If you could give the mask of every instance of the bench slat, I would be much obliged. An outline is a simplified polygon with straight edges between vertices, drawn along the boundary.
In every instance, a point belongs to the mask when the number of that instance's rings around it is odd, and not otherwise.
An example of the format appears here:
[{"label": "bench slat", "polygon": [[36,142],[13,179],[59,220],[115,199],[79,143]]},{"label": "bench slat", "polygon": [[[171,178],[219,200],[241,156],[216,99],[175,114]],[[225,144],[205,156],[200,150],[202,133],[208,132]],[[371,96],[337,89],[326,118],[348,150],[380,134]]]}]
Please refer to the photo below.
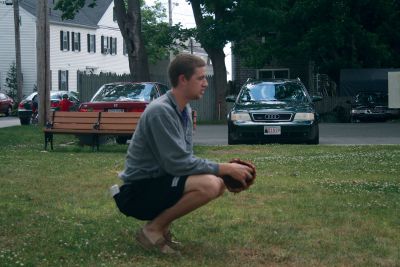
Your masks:
[{"label": "bench slat", "polygon": [[101,124],[137,124],[139,120],[139,118],[106,118],[102,117],[100,121]]},{"label": "bench slat", "polygon": [[97,123],[98,119],[97,117],[95,118],[88,118],[84,117],[80,118],[74,117],[61,117],[55,116],[54,119],[53,123],[86,123],[90,124],[89,123],[93,124]]},{"label": "bench slat", "polygon": [[94,129],[89,130],[81,129],[44,129],[44,132],[53,133],[58,133],[75,134],[97,134],[98,132],[98,130],[92,130]]},{"label": "bench slat", "polygon": [[125,117],[134,118],[140,118],[142,112],[102,112],[101,114],[101,118],[127,118]]},{"label": "bench slat", "polygon": [[84,118],[98,118],[99,114],[99,112],[73,112],[55,111],[55,117],[67,117]]},{"label": "bench slat", "polygon": [[83,130],[96,130],[93,128],[94,124],[74,123],[54,123],[52,129],[66,129]]},{"label": "bench slat", "polygon": [[136,125],[130,124],[100,124],[100,128],[99,131],[102,132],[104,130],[113,130],[117,131],[117,130],[134,131],[136,127]]}]

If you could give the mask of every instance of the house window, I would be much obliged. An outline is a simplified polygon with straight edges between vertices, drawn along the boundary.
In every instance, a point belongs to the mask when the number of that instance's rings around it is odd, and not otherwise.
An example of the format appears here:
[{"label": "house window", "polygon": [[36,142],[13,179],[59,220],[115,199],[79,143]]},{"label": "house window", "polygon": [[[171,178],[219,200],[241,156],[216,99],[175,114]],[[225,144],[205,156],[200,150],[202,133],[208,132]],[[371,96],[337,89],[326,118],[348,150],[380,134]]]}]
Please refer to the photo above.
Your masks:
[{"label": "house window", "polygon": [[80,33],[72,32],[72,51],[79,51],[81,50],[80,39]]},{"label": "house window", "polygon": [[63,51],[69,51],[70,49],[69,38],[70,40],[70,35],[69,31],[60,31],[60,50]]},{"label": "house window", "polygon": [[107,54],[109,53],[108,49],[109,47],[109,43],[108,45],[109,38],[104,36],[101,36],[101,53],[103,54]]},{"label": "house window", "polygon": [[96,40],[95,35],[87,34],[87,46],[89,54],[91,52],[95,53],[96,51]]},{"label": "house window", "polygon": [[68,70],[59,70],[58,73],[58,78],[59,90],[69,91],[68,90],[68,78],[69,74]]},{"label": "house window", "polygon": [[125,40],[123,40],[123,55],[127,55],[128,53],[128,51]]},{"label": "house window", "polygon": [[116,22],[117,20],[116,13],[114,9],[113,10],[113,21]]},{"label": "house window", "polygon": [[110,45],[110,54],[112,55],[116,55],[117,53],[117,38],[113,38],[111,36],[109,41]]},{"label": "house window", "polygon": [[117,38],[101,36],[101,46],[102,50],[101,53],[103,54],[107,54],[116,55],[117,53]]}]

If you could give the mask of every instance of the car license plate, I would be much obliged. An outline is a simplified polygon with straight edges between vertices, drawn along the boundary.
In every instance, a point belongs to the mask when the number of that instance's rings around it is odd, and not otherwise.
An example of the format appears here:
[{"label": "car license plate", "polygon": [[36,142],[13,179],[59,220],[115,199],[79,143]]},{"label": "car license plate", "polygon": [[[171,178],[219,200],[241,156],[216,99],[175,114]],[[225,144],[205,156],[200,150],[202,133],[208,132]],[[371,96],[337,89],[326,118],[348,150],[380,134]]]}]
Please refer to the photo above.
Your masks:
[{"label": "car license plate", "polygon": [[124,109],[108,109],[108,112],[124,112]]},{"label": "car license plate", "polygon": [[281,127],[279,126],[264,126],[264,134],[267,135],[281,135]]}]

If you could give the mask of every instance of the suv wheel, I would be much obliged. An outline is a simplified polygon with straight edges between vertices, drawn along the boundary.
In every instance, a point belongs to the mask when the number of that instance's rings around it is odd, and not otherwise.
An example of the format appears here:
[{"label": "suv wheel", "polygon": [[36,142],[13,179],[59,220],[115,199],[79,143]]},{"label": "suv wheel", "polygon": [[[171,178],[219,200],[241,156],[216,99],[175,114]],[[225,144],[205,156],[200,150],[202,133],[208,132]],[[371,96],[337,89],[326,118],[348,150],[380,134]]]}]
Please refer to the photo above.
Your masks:
[{"label": "suv wheel", "polygon": [[316,131],[315,137],[308,142],[308,144],[318,145],[319,143],[319,128],[317,128]]},{"label": "suv wheel", "polygon": [[232,134],[228,128],[228,145],[234,145],[240,143],[236,140],[233,140],[232,135]]}]

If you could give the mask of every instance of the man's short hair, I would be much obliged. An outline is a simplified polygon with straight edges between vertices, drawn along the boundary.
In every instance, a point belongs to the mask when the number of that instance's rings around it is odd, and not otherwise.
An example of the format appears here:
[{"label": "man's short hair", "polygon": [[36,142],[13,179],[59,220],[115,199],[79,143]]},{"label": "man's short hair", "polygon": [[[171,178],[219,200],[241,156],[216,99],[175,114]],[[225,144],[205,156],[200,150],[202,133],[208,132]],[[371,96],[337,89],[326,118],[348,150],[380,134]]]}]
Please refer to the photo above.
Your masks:
[{"label": "man's short hair", "polygon": [[196,68],[198,68],[206,66],[206,64],[203,59],[197,56],[190,54],[178,54],[175,59],[170,63],[168,71],[169,78],[172,86],[174,87],[178,86],[179,76],[183,74],[188,81],[191,78],[195,72]]}]

